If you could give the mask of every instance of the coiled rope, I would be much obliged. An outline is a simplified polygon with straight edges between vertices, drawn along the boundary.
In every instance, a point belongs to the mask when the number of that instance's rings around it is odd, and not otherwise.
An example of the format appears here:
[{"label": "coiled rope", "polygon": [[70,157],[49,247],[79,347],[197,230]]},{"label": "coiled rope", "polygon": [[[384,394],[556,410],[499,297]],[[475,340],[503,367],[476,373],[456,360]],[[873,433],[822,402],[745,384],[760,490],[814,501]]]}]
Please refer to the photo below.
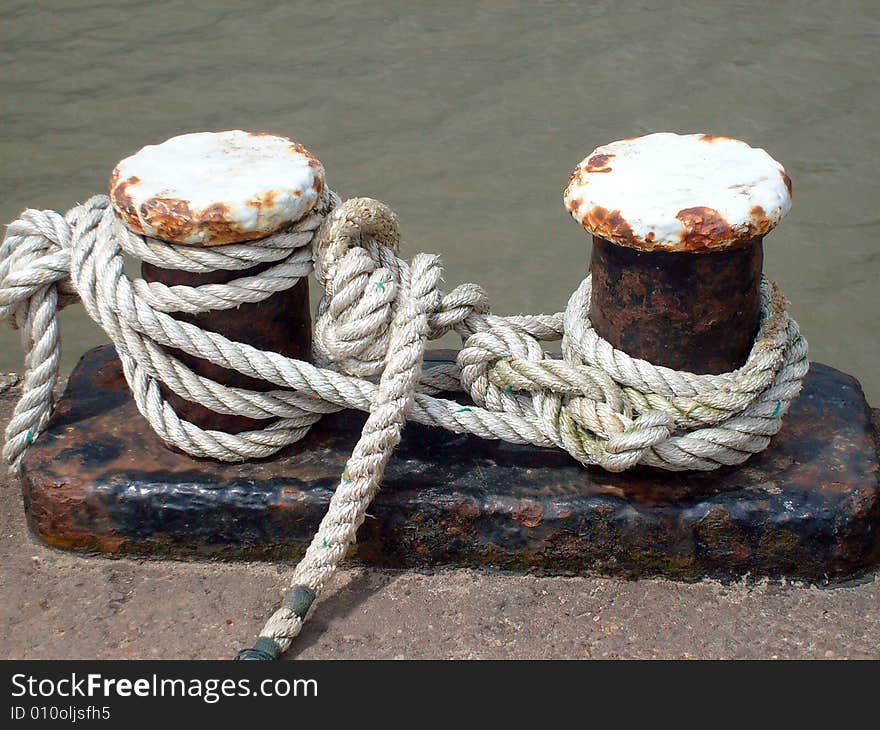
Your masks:
[{"label": "coiled rope", "polygon": [[[807,346],[775,285],[764,279],[761,290],[762,323],[746,364],[722,375],[698,375],[656,366],[615,349],[595,332],[589,320],[590,277],[571,296],[564,313],[499,317],[490,313],[487,296],[477,284],[462,284],[446,294],[441,290],[442,268],[438,256],[417,254],[410,263],[399,257],[398,220],[388,207],[366,197],[345,201],[327,189],[313,211],[285,230],[259,241],[207,248],[169,244],[132,233],[115,216],[106,196],[96,196],[62,215],[52,211],[27,210],[10,225],[0,253],[0,315],[20,330],[26,355],[22,394],[7,428],[3,455],[15,471],[51,414],[60,361],[59,310],[78,299],[114,344],[138,409],[162,439],[195,456],[235,462],[268,456],[301,438],[322,415],[349,407],[370,414],[314,539],[294,571],[291,591],[264,627],[254,648],[241,653],[239,658],[274,658],[289,647],[313,602],[352,545],[407,420],[492,439],[564,449],[581,463],[619,472],[638,464],[670,470],[708,470],[741,463],[769,445],[808,371]],[[313,270],[323,289],[315,326],[315,364],[252,347],[171,317],[172,312],[197,313],[259,301],[296,283]],[[246,269],[272,261],[268,270],[223,284],[171,287],[128,277],[123,270],[124,253],[162,267],[197,272]],[[180,396],[221,413],[273,420],[264,428],[236,434],[202,428],[179,417],[160,393],[160,382]],[[277,391],[261,392],[226,386],[197,374],[163,349],[175,348],[218,365],[278,385]],[[464,343],[455,364],[422,370],[426,342],[454,330]],[[435,397],[438,392],[457,390],[467,393],[472,404]],[[562,339],[562,360],[551,357],[540,343]]]}]

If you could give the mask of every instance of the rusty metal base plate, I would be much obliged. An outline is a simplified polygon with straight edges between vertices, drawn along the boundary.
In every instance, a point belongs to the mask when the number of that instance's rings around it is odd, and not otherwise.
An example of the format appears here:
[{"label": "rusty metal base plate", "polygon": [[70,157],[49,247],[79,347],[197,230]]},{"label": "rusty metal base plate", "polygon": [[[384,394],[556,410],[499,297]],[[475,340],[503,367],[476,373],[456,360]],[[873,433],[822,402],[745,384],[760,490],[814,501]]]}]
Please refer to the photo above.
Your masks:
[{"label": "rusty metal base plate", "polygon": [[[851,575],[877,562],[880,492],[876,444],[864,395],[855,378],[815,363],[781,431],[769,449],[742,466],[694,475],[647,470],[616,475],[581,467],[563,453],[462,436],[411,424],[387,469],[382,488],[359,535],[355,559],[392,566],[480,565],[558,573],[596,572],[629,576],[663,575],[680,578],[780,575],[816,580]],[[364,414],[346,411],[323,419],[304,440],[271,459],[236,466],[197,460],[164,447],[135,409],[112,348],[103,346],[86,354],[76,368],[48,428],[30,450],[24,464],[24,498],[32,530],[49,545],[73,550],[176,557],[251,558],[297,558],[310,540],[364,422]],[[449,357],[434,353],[434,362]]]}]

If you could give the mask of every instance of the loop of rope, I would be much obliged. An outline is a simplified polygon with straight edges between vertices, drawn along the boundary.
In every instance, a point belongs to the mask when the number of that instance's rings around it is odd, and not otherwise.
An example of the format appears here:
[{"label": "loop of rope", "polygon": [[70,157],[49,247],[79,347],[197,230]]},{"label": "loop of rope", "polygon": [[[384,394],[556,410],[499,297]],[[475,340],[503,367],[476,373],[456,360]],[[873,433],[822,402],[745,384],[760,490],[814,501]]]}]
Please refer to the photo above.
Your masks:
[{"label": "loop of rope", "polygon": [[[52,211],[27,210],[9,228],[0,253],[0,316],[20,330],[26,355],[22,394],[7,428],[4,455],[14,470],[51,415],[53,392],[59,378],[60,340],[57,311],[78,298],[114,344],[139,411],[162,439],[196,456],[235,461],[268,456],[301,438],[323,414],[350,407],[370,415],[314,538],[294,572],[292,591],[261,632],[260,643],[239,658],[271,658],[286,650],[299,631],[309,609],[353,543],[407,419],[485,438],[564,449],[581,463],[617,472],[641,464],[671,470],[707,470],[740,463],[769,444],[808,370],[807,346],[775,285],[764,279],[761,290],[762,323],[746,364],[723,375],[698,375],[659,367],[616,350],[593,330],[589,315],[591,278],[584,279],[561,314],[502,316],[490,314],[487,296],[477,284],[464,284],[444,294],[440,258],[420,253],[409,263],[400,257],[397,218],[387,206],[366,198],[344,202],[328,189],[314,210],[286,230],[259,241],[208,248],[174,245],[132,233],[115,218],[106,196],[96,196],[62,216]],[[324,291],[315,322],[315,364],[258,349],[172,317],[171,312],[197,313],[261,300],[295,284],[313,269]],[[170,286],[127,277],[123,269],[124,253],[166,268],[196,272],[249,269],[260,263],[272,263],[267,270],[223,284]],[[160,392],[160,382],[177,395],[216,411],[272,421],[264,428],[236,434],[202,428],[179,417]],[[167,351],[169,347],[278,386],[267,393],[227,386],[197,374]],[[423,370],[422,361],[427,341],[454,330],[464,342],[455,364]],[[437,392],[463,390],[472,400],[466,404],[438,397]],[[541,343],[562,339],[562,359],[551,357]]]}]

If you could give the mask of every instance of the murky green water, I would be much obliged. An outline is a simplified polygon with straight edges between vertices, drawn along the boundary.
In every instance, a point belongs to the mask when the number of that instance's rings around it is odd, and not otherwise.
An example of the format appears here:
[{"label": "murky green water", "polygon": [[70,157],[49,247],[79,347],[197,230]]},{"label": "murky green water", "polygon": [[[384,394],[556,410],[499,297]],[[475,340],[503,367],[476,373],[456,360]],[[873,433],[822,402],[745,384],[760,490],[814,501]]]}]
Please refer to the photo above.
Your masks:
[{"label": "murky green water", "polygon": [[[239,128],[274,131],[300,139],[326,164],[329,183],[343,195],[368,195],[388,202],[401,215],[408,254],[421,250],[443,253],[449,284],[473,279],[485,285],[499,312],[559,310],[586,270],[588,239],[563,210],[560,197],[569,171],[593,146],[652,130],[705,131],[744,138],[782,160],[795,184],[794,211],[767,240],[766,272],[780,281],[811,344],[812,357],[859,375],[873,404],[880,404],[880,286],[880,178],[877,165],[880,148],[880,2],[726,2],[698,8],[694,2],[435,2],[144,2],[50,2],[3,0],[0,6],[0,220],[11,221],[23,207],[64,208],[102,189],[115,162],[141,146],[189,130]],[[76,306],[64,313],[65,367],[103,336]],[[0,335],[0,371],[21,369],[16,333],[4,329]]]}]

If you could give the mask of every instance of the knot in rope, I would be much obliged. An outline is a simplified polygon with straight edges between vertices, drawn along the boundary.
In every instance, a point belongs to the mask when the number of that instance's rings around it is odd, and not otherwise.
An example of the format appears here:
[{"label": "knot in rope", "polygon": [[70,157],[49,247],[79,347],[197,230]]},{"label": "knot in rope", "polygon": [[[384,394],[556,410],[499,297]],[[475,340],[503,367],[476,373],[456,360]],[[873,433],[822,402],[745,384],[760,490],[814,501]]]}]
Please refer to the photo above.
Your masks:
[{"label": "knot in rope", "polygon": [[614,348],[594,331],[589,316],[591,281],[588,276],[573,294],[562,317],[562,361],[551,357],[537,346],[537,338],[521,330],[500,331],[497,327],[468,339],[459,357],[463,381],[474,399],[492,410],[535,414],[546,437],[584,464],[596,464],[610,471],[619,471],[641,464],[672,470],[706,470],[739,463],[768,446],[808,370],[807,346],[775,285],[764,279],[761,286],[762,323],[746,363],[735,371],[721,375],[699,375],[656,366]]}]

